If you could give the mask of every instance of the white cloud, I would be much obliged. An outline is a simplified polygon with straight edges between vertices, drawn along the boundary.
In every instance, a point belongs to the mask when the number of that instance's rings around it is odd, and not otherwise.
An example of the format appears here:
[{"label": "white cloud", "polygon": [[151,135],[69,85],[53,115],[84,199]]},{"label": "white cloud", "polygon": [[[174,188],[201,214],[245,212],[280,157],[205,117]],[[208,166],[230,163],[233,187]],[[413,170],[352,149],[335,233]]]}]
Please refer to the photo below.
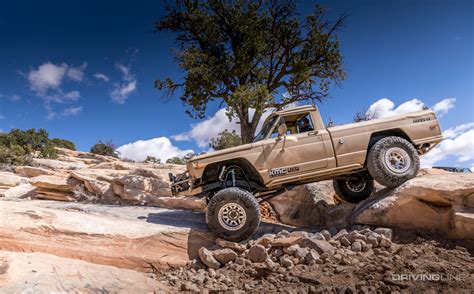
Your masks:
[{"label": "white cloud", "polygon": [[456,98],[447,98],[435,104],[432,108],[440,117],[444,116],[450,109],[454,108],[454,103],[456,102]]},{"label": "white cloud", "polygon": [[108,76],[102,73],[96,73],[94,76],[96,79],[101,80],[105,82],[109,82],[109,80],[110,80]]},{"label": "white cloud", "polygon": [[[425,107],[424,103],[418,99],[412,99],[403,103],[396,107],[394,102],[387,98],[383,98],[370,105],[366,113],[369,117],[382,118],[405,114],[411,112],[423,110]],[[446,98],[436,103],[432,108],[439,116],[445,115],[450,109],[454,108],[455,98]]]},{"label": "white cloud", "polygon": [[368,108],[367,112],[368,116],[379,118],[383,118],[387,117],[394,116],[410,112],[422,110],[424,105],[421,101],[417,99],[413,99],[403,103],[395,108],[394,102],[387,98],[382,98],[374,103]]},{"label": "white cloud", "polygon": [[165,161],[170,158],[176,156],[182,157],[189,153],[194,152],[191,150],[182,150],[172,144],[170,140],[166,137],[159,137],[148,140],[141,140],[131,143],[123,145],[117,148],[119,152],[122,159],[131,159],[137,161],[141,161],[145,160],[147,156],[153,156],[162,160]]},{"label": "white cloud", "polygon": [[240,126],[237,124],[235,119],[230,121],[229,120],[226,114],[226,109],[224,108],[219,110],[211,117],[199,123],[192,125],[189,132],[179,134],[171,137],[177,141],[189,141],[194,140],[200,148],[204,148],[208,146],[210,139],[218,136],[218,134],[226,129],[230,131],[234,130],[238,133],[240,133]]},{"label": "white cloud", "polygon": [[50,62],[46,62],[38,67],[36,70],[31,70],[28,75],[28,81],[29,79],[31,89],[35,91],[40,94],[44,94],[44,92],[51,88],[55,89],[59,87],[68,69],[68,65],[64,63],[56,65]]},{"label": "white cloud", "polygon": [[75,116],[82,112],[83,108],[82,106],[77,106],[79,107],[71,107],[67,108],[63,111],[62,115],[66,117],[69,116]]},{"label": "white cloud", "polygon": [[114,102],[119,104],[123,104],[125,102],[129,95],[136,91],[137,81],[135,77],[131,72],[130,67],[122,64],[117,64],[116,66],[117,70],[121,72],[123,83],[114,83],[114,88],[111,93],[111,97]]},{"label": "white cloud", "polygon": [[[211,117],[203,121],[196,124],[192,124],[190,131],[174,135],[170,138],[177,141],[195,141],[200,148],[207,148],[211,139],[213,138],[217,138],[219,133],[220,133],[226,129],[229,131],[236,131],[237,134],[240,134],[240,125],[235,117],[230,120],[229,119],[226,114],[226,109],[224,108],[219,110]],[[256,133],[259,132],[265,120],[275,109],[267,109],[262,115],[256,129]],[[249,109],[249,120],[253,117],[255,110],[253,109]],[[284,108],[292,108],[298,106],[296,102]]]},{"label": "white cloud", "polygon": [[87,67],[87,63],[83,63],[83,65],[76,67],[69,67],[69,68],[66,74],[68,78],[72,80],[77,82],[81,82],[83,79],[84,75],[84,71]]},{"label": "white cloud", "polygon": [[131,82],[123,84],[117,84],[114,89],[111,93],[111,97],[113,101],[119,104],[123,104],[131,93],[133,93],[136,89],[136,87],[137,81],[131,81]]},{"label": "white cloud", "polygon": [[438,146],[428,153],[420,158],[423,167],[430,167],[443,160],[450,157],[455,157],[458,162],[466,162],[474,159],[474,122],[471,122],[448,129],[443,132],[445,139]]},{"label": "white cloud", "polygon": [[28,73],[27,77],[30,84],[30,88],[34,91],[40,96],[44,96],[47,91],[51,89],[58,89],[61,85],[64,79],[66,78],[70,80],[78,82],[82,81],[84,75],[84,71],[87,66],[86,62],[82,66],[76,67],[72,67],[65,63],[59,64],[54,64],[50,62],[47,62],[40,65],[37,69],[33,69]]}]

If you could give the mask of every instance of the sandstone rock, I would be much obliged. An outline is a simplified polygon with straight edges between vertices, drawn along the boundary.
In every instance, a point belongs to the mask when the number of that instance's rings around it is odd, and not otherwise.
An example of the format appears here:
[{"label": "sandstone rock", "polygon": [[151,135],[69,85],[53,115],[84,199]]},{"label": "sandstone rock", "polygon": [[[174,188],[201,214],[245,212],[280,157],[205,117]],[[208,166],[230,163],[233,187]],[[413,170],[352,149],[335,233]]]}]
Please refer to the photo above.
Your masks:
[{"label": "sandstone rock", "polygon": [[339,238],[338,241],[344,246],[350,246],[351,244],[351,243],[346,236],[343,236]]},{"label": "sandstone rock", "polygon": [[[37,200],[30,201],[0,201],[0,250],[12,250],[20,252],[41,252],[66,258],[77,259],[94,263],[145,272],[153,272],[156,268],[162,270],[172,267],[178,267],[185,266],[190,260],[198,257],[198,251],[200,247],[213,245],[215,238],[207,229],[204,218],[191,212],[161,209],[154,207],[109,206],[100,205]],[[190,222],[182,222],[185,218]]]},{"label": "sandstone rock", "polygon": [[257,240],[257,243],[265,247],[269,246],[273,241],[275,237],[275,235],[273,234],[266,234]]},{"label": "sandstone rock", "polygon": [[366,236],[363,235],[356,231],[351,231],[353,232],[349,233],[347,237],[350,242],[352,243],[357,240],[363,240],[365,242],[367,240]]},{"label": "sandstone rock", "polygon": [[280,259],[280,263],[283,267],[290,268],[294,266],[294,264],[292,260],[289,258],[284,256]]},{"label": "sandstone rock", "polygon": [[80,162],[67,162],[58,160],[50,159],[38,158],[34,158],[33,161],[36,164],[42,167],[53,170],[68,170],[83,169],[87,167],[86,163]]},{"label": "sandstone rock", "polygon": [[25,184],[29,182],[30,181],[26,178],[22,177],[10,172],[0,171],[0,188],[8,188],[16,186],[21,184]]},{"label": "sandstone rock", "polygon": [[283,252],[287,254],[292,255],[294,254],[296,250],[302,248],[297,244],[296,244],[286,247],[283,248]]},{"label": "sandstone rock", "polygon": [[36,193],[37,188],[33,186],[30,184],[21,184],[19,185],[11,188],[3,192],[3,196],[8,199],[18,199],[30,197],[34,196]]},{"label": "sandstone rock", "polygon": [[354,242],[353,242],[351,246],[351,250],[355,252],[361,252],[362,250],[362,245],[360,241],[356,241]]},{"label": "sandstone rock", "polygon": [[323,230],[320,232],[324,237],[326,241],[332,240],[331,239],[331,233],[327,230]]},{"label": "sandstone rock", "polygon": [[237,254],[232,250],[228,248],[224,248],[222,249],[214,250],[212,253],[213,257],[218,261],[223,264],[233,261],[237,258]]},{"label": "sandstone rock", "polygon": [[213,256],[212,252],[205,248],[206,247],[201,247],[199,250],[199,256],[201,260],[204,264],[210,268],[218,269],[221,265]]},{"label": "sandstone rock", "polygon": [[323,211],[326,209],[328,205],[334,205],[334,191],[332,187],[332,181],[321,181],[321,182],[297,186],[290,191],[284,193],[268,201],[278,215],[281,222],[291,225],[301,227],[311,227],[320,225],[324,225],[325,220]]},{"label": "sandstone rock", "polygon": [[241,253],[245,251],[247,249],[245,245],[234,242],[229,241],[219,238],[217,238],[215,242],[216,244],[217,245],[223,248],[228,248],[236,251]]},{"label": "sandstone rock", "polygon": [[474,239],[474,227],[468,222],[463,225],[455,220],[457,213],[465,213],[472,216],[473,212],[469,206],[469,198],[474,194],[474,174],[450,173],[444,173],[435,175],[429,174],[415,178],[394,189],[384,189],[376,193],[369,199],[358,205],[354,211],[354,223],[413,229],[426,229],[445,232],[448,237]]},{"label": "sandstone rock", "polygon": [[393,235],[392,229],[388,228],[376,228],[374,231],[375,233],[383,236],[390,240],[392,239],[392,235]]},{"label": "sandstone rock", "polygon": [[24,166],[19,166],[15,167],[15,173],[16,173],[22,176],[29,177],[34,177],[42,175],[50,175],[54,174],[54,172],[50,170],[38,167]]},{"label": "sandstone rock", "polygon": [[153,201],[154,198],[161,196],[171,196],[171,193],[168,182],[154,178],[147,178],[142,176],[132,175],[128,175],[118,179],[117,181],[113,183],[113,191],[117,194],[124,200],[132,204],[142,204],[140,205],[148,204]]},{"label": "sandstone rock", "polygon": [[316,250],[312,249],[306,254],[305,259],[305,261],[309,264],[313,262],[315,262],[319,259],[319,255]]},{"label": "sandstone rock", "polygon": [[320,254],[326,253],[330,254],[334,254],[335,249],[329,242],[325,241],[307,238],[306,238],[302,240],[301,245],[301,246],[308,247],[315,250]]},{"label": "sandstone rock", "polygon": [[75,186],[79,183],[76,179],[69,177],[64,177],[53,175],[44,175],[31,178],[31,184],[36,187],[45,189],[49,189],[55,191],[72,192]]},{"label": "sandstone rock", "polygon": [[296,244],[298,244],[303,238],[299,236],[295,236],[293,237],[287,237],[274,239],[274,240],[271,244],[272,247],[287,247]]},{"label": "sandstone rock", "polygon": [[300,259],[305,258],[308,253],[308,249],[306,248],[297,248],[294,253],[294,256]]},{"label": "sandstone rock", "polygon": [[384,236],[383,235],[379,243],[379,246],[383,248],[389,248],[391,245],[391,241],[387,238]]},{"label": "sandstone rock", "polygon": [[263,262],[267,259],[268,255],[266,250],[264,246],[258,244],[253,246],[249,249],[248,256],[249,259],[254,262]]},{"label": "sandstone rock", "polygon": [[169,292],[171,290],[156,280],[143,273],[111,266],[101,265],[83,261],[60,257],[54,255],[41,253],[23,253],[0,251],[0,260],[4,260],[7,264],[1,274],[1,288],[0,292],[5,293],[110,293],[138,293]]}]

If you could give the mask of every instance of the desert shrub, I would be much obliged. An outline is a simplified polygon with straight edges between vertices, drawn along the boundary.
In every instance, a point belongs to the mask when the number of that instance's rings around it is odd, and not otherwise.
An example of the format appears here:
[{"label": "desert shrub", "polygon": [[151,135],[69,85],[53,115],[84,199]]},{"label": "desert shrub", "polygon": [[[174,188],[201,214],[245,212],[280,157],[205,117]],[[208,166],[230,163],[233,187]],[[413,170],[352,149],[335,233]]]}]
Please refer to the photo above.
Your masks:
[{"label": "desert shrub", "polygon": [[0,164],[17,165],[29,165],[33,156],[44,158],[56,158],[57,156],[56,151],[47,131],[43,129],[29,129],[27,130],[13,129],[7,133],[0,133]]},{"label": "desert shrub", "polygon": [[57,147],[69,149],[75,151],[76,149],[75,144],[72,142],[68,140],[58,138],[55,138],[51,139],[51,142],[54,147]]},{"label": "desert shrub", "polygon": [[217,151],[217,150],[221,150],[241,145],[242,143],[242,139],[240,135],[236,133],[235,129],[231,132],[229,132],[226,128],[223,132],[219,133],[217,138],[212,138],[210,144],[209,142],[209,147],[210,147]]},{"label": "desert shrub", "polygon": [[157,163],[157,164],[161,163],[161,159],[159,158],[157,158],[153,156],[147,156],[147,158],[142,162],[147,163]]},{"label": "desert shrub", "polygon": [[179,164],[183,165],[187,162],[183,159],[185,158],[181,158],[176,156],[174,157],[172,157],[166,160],[166,163],[171,164]]},{"label": "desert shrub", "polygon": [[110,140],[104,141],[101,140],[91,147],[90,152],[96,154],[105,156],[109,156],[113,157],[118,158],[118,153],[114,144]]}]

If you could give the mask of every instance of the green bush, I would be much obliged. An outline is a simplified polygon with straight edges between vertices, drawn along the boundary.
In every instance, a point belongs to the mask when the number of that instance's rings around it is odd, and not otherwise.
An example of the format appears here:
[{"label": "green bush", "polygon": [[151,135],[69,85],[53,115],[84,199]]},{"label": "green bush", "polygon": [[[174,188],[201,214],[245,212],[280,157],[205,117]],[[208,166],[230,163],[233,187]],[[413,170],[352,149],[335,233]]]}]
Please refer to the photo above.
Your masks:
[{"label": "green bush", "polygon": [[105,156],[109,156],[113,157],[118,158],[118,153],[114,144],[110,140],[104,141],[100,141],[91,147],[90,152],[96,154]]},{"label": "green bush", "polygon": [[75,151],[76,149],[75,144],[72,142],[68,140],[57,138],[53,138],[52,140],[51,138],[51,142],[55,148],[56,147],[57,147],[69,149]]},{"label": "green bush", "polygon": [[[25,131],[18,129],[13,129],[7,133],[0,133],[0,163],[15,165],[24,165],[31,164],[31,158],[35,156],[43,158],[56,158],[57,156],[53,140],[49,139],[49,135],[47,131],[43,129],[30,129]],[[75,145],[71,142],[72,145]]]},{"label": "green bush", "polygon": [[166,163],[171,164],[178,164],[183,165],[187,162],[184,159],[176,156],[174,157],[172,157],[166,160]]}]

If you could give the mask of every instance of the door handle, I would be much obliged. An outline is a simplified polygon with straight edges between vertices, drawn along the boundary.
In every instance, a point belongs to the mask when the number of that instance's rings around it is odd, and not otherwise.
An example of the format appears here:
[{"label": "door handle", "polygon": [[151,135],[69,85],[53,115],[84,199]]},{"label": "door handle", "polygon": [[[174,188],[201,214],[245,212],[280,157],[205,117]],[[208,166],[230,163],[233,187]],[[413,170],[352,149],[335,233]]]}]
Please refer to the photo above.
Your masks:
[{"label": "door handle", "polygon": [[316,131],[312,131],[308,132],[308,136],[314,136],[318,134],[318,133],[317,129]]}]

